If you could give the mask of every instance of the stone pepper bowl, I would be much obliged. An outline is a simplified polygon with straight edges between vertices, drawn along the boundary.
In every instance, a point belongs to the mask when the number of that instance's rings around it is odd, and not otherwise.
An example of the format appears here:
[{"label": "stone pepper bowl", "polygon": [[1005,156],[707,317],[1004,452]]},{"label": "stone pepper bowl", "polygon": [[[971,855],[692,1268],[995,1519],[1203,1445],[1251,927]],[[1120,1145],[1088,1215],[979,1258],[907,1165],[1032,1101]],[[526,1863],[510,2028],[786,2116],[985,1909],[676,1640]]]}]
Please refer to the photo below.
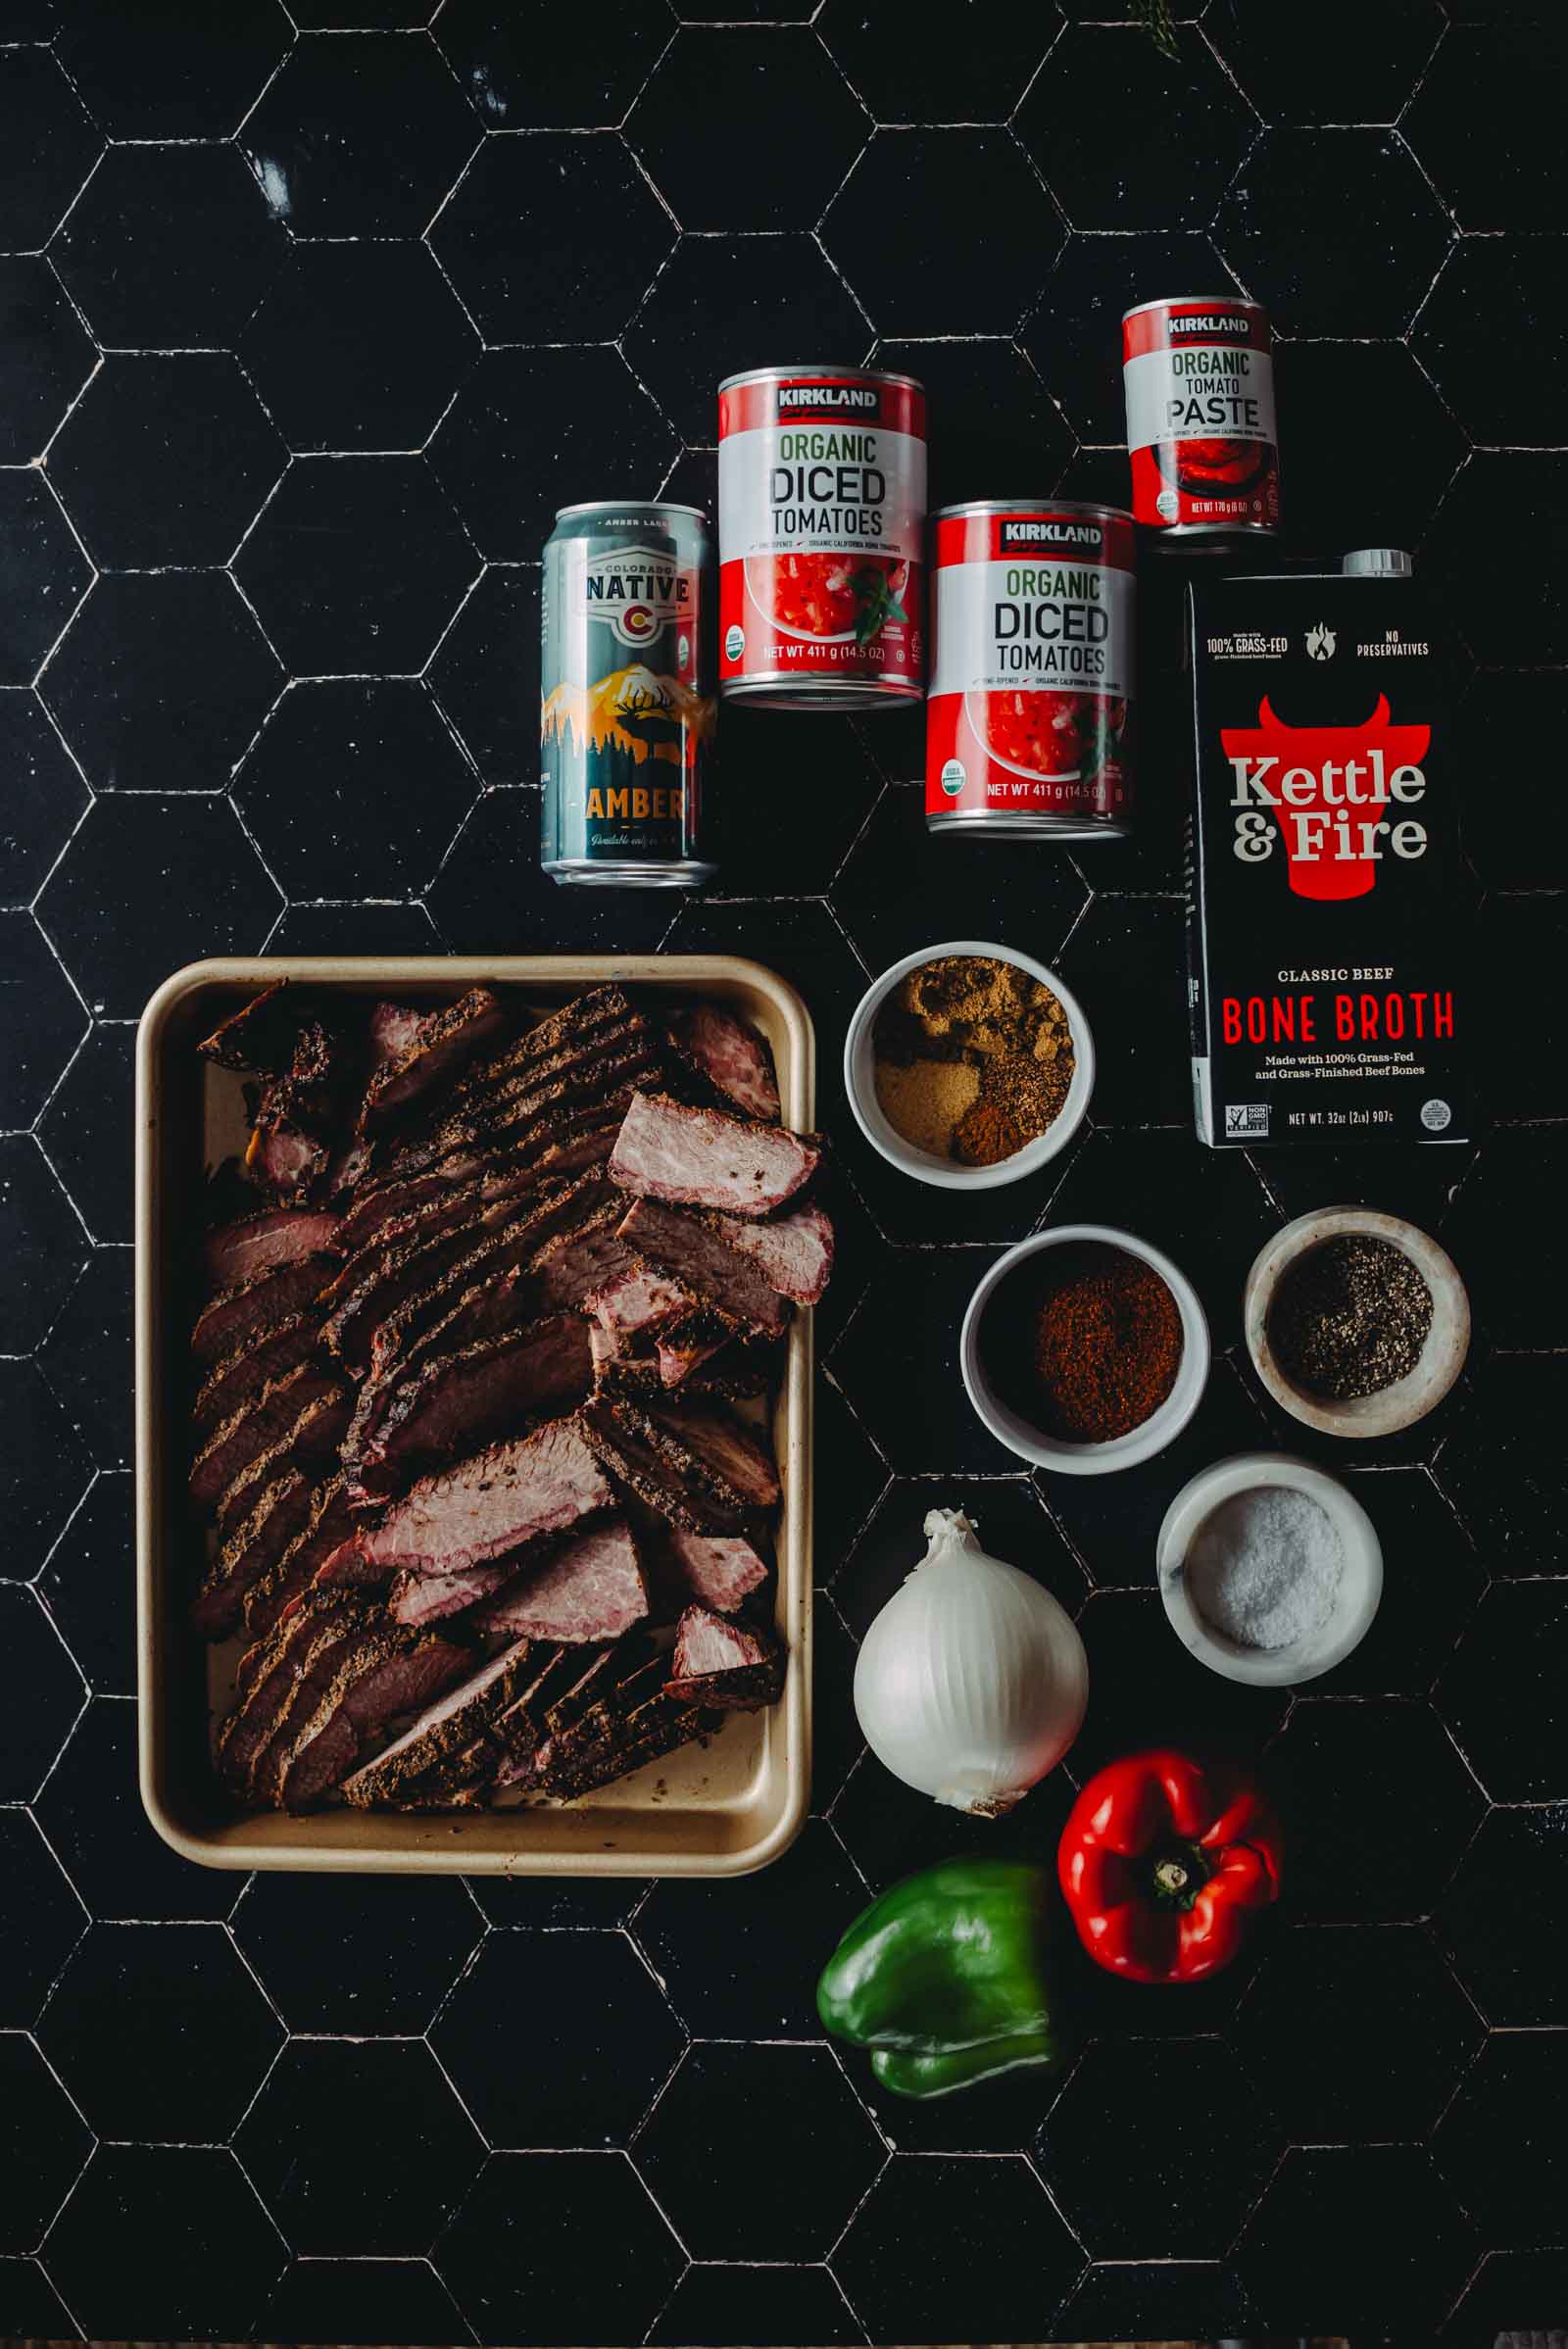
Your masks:
[{"label": "stone pepper bowl", "polygon": [[[1394,1435],[1423,1418],[1449,1393],[1463,1366],[1470,1343],[1471,1315],[1467,1291],[1451,1258],[1434,1240],[1406,1220],[1360,1206],[1337,1206],[1312,1211],[1287,1224],[1260,1251],[1249,1272],[1244,1295],[1244,1334],[1252,1365],[1267,1392],[1290,1416],[1321,1433],[1349,1440],[1367,1440]],[[1269,1317],[1283,1278],[1301,1256],[1331,1239],[1348,1236],[1382,1238],[1400,1249],[1416,1266],[1432,1294],[1434,1309],[1431,1328],[1416,1366],[1404,1377],[1375,1395],[1337,1401],[1303,1390],[1289,1377],[1274,1352],[1269,1338]]]}]

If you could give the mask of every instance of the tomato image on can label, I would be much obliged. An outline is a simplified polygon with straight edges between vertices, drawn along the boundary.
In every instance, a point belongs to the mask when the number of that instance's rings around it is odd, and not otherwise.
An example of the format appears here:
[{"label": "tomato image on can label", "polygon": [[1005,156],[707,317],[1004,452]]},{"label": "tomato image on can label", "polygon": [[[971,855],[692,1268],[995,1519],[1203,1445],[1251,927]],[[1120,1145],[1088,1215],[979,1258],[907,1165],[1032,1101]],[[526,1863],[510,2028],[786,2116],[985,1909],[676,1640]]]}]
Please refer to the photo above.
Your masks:
[{"label": "tomato image on can label", "polygon": [[781,707],[872,709],[918,699],[924,680],[922,547],[926,465],[924,394],[912,380],[862,369],[804,367],[757,371],[725,380],[719,404],[720,691]]},{"label": "tomato image on can label", "polygon": [[927,822],[937,831],[971,826],[1076,838],[1124,832],[1130,823],[1135,593],[1134,535],[1130,516],[1112,509],[1058,503],[1047,506],[984,503],[940,511],[935,520],[934,661],[927,719]]},{"label": "tomato image on can label", "polygon": [[1124,380],[1134,516],[1141,524],[1179,534],[1276,530],[1280,519],[1279,465],[1269,325],[1261,307],[1237,297],[1203,296],[1153,301],[1127,312],[1123,321]]}]

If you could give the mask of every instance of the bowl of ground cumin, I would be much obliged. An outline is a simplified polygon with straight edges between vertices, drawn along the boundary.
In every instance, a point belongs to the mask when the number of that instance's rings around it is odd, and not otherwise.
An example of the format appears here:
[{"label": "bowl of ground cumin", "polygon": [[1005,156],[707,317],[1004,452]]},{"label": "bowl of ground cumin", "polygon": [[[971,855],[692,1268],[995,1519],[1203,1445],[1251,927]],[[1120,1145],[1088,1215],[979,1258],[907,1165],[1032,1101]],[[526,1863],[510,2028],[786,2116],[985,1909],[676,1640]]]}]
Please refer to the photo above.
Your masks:
[{"label": "bowl of ground cumin", "polygon": [[968,1306],[960,1337],[960,1370],[970,1401],[985,1426],[1006,1448],[1034,1465],[1068,1475],[1100,1475],[1137,1465],[1165,1448],[1191,1421],[1206,1386],[1211,1351],[1206,1318],[1192,1283],[1168,1257],[1135,1235],[1110,1227],[1077,1223],[1038,1233],[1005,1252],[980,1282]]},{"label": "bowl of ground cumin", "polygon": [[1025,954],[986,942],[958,941],[924,949],[896,962],[867,992],[850,1022],[845,1049],[845,1080],[852,1110],[862,1133],[883,1157],[917,1180],[939,1188],[978,1190],[1008,1184],[1035,1172],[1062,1151],[1084,1121],[1096,1071],[1093,1040],[1081,1005],[1054,972]]}]

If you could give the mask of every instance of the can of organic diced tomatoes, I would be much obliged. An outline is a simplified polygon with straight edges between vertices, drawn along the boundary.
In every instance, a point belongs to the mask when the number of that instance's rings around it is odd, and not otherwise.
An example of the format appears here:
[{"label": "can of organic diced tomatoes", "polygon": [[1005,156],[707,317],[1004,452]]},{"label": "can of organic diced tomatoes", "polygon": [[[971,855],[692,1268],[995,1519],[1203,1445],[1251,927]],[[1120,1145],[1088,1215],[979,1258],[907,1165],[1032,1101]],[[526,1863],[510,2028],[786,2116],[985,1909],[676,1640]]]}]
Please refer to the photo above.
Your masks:
[{"label": "can of organic diced tomatoes", "polygon": [[925,395],[919,383],[906,376],[854,367],[803,365],[732,375],[719,386],[719,692],[776,708],[868,710],[917,702],[924,686]]},{"label": "can of organic diced tomatoes", "polygon": [[1124,385],[1135,519],[1163,533],[1179,535],[1275,531],[1280,519],[1280,487],[1270,331],[1265,312],[1254,302],[1224,295],[1167,298],[1141,304],[1123,316]]},{"label": "can of organic diced tomatoes", "polygon": [[1130,514],[1108,507],[1043,500],[980,502],[940,509],[934,518],[933,669],[927,717],[927,824],[932,830],[1033,835],[1061,840],[1115,836],[1129,830],[1132,807],[1131,730],[1136,594],[1134,526]]}]

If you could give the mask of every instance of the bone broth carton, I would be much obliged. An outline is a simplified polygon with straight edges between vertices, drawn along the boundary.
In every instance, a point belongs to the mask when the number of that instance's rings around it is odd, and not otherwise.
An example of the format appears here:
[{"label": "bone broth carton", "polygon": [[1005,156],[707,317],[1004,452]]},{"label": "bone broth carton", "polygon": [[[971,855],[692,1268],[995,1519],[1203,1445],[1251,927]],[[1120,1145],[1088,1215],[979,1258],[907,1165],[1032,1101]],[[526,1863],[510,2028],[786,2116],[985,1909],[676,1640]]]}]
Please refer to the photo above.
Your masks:
[{"label": "bone broth carton", "polygon": [[1396,1140],[1447,1144],[1470,1136],[1469,1067],[1477,1010],[1461,929],[1454,752],[1441,686],[1446,664],[1403,554],[1379,548],[1348,555],[1340,572],[1222,576],[1193,584],[1190,614],[1196,723],[1196,786],[1187,873],[1193,1071],[1198,1135],[1213,1148]]}]

